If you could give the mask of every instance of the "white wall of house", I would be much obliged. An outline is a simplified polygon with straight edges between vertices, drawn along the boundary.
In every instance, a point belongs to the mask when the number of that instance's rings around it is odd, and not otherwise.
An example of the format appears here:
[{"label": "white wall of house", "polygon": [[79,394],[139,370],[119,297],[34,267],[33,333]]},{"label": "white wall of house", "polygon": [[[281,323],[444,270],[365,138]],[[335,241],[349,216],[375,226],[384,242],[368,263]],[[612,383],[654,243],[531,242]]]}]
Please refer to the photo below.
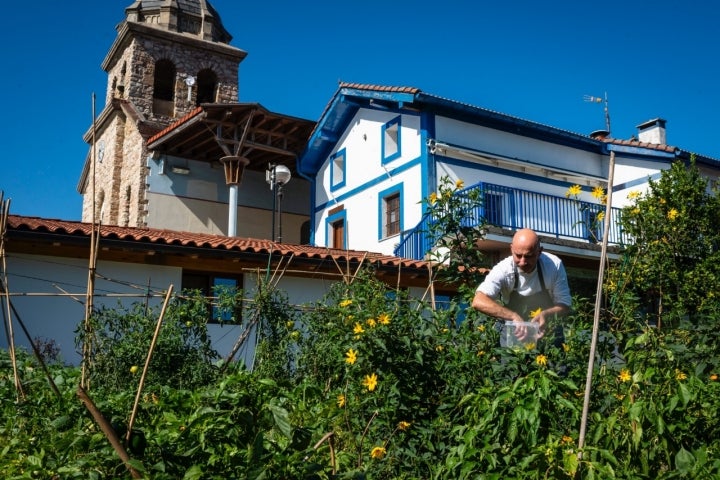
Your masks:
[{"label": "white wall of house", "polygon": [[[23,254],[10,254],[8,258],[8,283],[13,305],[32,338],[39,337],[45,341],[53,340],[61,350],[62,359],[69,364],[79,364],[81,356],[75,345],[75,330],[82,324],[84,317],[84,304],[87,281],[87,260]],[[175,293],[181,292],[182,268],[100,261],[98,262],[94,304],[97,308],[104,306],[114,308],[120,304],[129,305],[137,301],[144,302],[148,283],[156,295],[149,300],[149,305],[161,305],[164,299],[164,292],[171,284]],[[289,302],[293,305],[301,305],[322,299],[332,284],[330,280],[284,276],[277,287],[287,293]],[[246,328],[241,325],[208,324],[213,348],[225,358]],[[235,359],[244,361],[248,365],[252,365],[255,341],[254,331],[245,342]],[[13,323],[15,345],[31,351],[30,344],[16,319]],[[246,295],[252,295],[257,286],[257,277],[245,273],[243,287]],[[7,337],[3,334],[0,338],[0,348],[8,348]],[[117,297],[112,294],[136,294],[132,297]],[[61,295],[64,291],[75,296]]]},{"label": "white wall of house", "polygon": [[[352,239],[347,248],[391,254],[400,235],[385,236],[383,226],[383,197],[399,191],[401,199],[401,230],[411,228],[421,220],[421,209],[417,205],[422,199],[423,172],[422,163],[425,148],[421,130],[419,116],[361,109],[357,114],[331,154],[319,171],[315,199],[316,203],[315,244],[321,246],[332,246],[329,221],[341,214],[345,219],[346,238]],[[391,161],[383,162],[382,153],[383,125],[400,117],[400,155]],[[339,182],[341,186],[333,186],[332,176],[337,164],[333,166],[333,155],[345,151],[345,169],[344,182]],[[329,215],[329,211],[341,205],[345,213]]]}]

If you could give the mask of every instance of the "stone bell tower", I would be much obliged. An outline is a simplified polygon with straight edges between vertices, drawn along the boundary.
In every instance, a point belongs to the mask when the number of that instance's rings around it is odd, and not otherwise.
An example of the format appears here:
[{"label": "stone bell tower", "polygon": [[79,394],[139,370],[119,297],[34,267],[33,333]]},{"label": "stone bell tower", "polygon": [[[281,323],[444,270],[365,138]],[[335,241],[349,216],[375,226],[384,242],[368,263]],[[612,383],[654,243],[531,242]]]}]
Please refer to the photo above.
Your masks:
[{"label": "stone bell tower", "polygon": [[82,221],[98,221],[105,225],[144,226],[146,213],[147,139],[169,126],[204,103],[234,103],[238,101],[238,69],[247,52],[229,45],[232,37],[224,28],[219,15],[207,0],[137,0],[125,9],[125,18],[117,27],[117,36],[102,64],[102,68],[108,75],[105,105],[84,137],[90,147],[77,189],[83,196]]}]

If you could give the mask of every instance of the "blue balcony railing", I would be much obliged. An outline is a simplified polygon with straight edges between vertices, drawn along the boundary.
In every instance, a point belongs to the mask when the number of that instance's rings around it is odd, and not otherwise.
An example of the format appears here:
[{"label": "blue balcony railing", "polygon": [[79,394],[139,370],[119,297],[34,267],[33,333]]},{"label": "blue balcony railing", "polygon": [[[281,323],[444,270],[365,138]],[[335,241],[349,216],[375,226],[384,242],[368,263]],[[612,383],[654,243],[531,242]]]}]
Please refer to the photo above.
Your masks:
[{"label": "blue balcony railing", "polygon": [[[461,190],[455,194],[467,200],[465,225],[476,226],[484,218],[489,225],[515,230],[521,228],[530,228],[541,234],[549,235],[558,238],[588,242],[599,242],[603,237],[603,222],[598,220],[598,214],[606,209],[604,205],[487,183],[480,183]],[[406,258],[421,259],[431,250],[437,239],[429,237],[430,225],[434,220],[430,214],[426,214],[416,227],[401,234],[400,242],[394,251],[395,255]],[[624,244],[628,240],[620,227],[621,208],[612,208],[612,212],[608,244]],[[469,195],[476,190],[480,195]],[[479,197],[480,201],[470,199]]]}]

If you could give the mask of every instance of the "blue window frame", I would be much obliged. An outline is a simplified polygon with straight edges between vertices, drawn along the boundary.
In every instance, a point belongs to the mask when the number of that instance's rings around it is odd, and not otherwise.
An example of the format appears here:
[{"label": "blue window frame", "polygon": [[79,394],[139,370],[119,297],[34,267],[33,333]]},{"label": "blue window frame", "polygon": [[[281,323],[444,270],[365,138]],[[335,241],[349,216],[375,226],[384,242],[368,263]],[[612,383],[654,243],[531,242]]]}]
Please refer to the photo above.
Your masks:
[{"label": "blue window frame", "polygon": [[403,230],[403,183],[381,191],[378,196],[378,239],[383,239],[400,234]]},{"label": "blue window frame", "polygon": [[401,155],[401,116],[398,116],[383,125],[382,130],[381,142],[382,156],[382,164],[388,163],[400,157]]},{"label": "blue window frame", "polygon": [[343,249],[347,248],[347,215],[345,209],[327,217],[325,225],[325,245],[330,248],[336,248]]},{"label": "blue window frame", "polygon": [[346,185],[346,149],[341,149],[330,157],[330,190],[333,191],[343,187]]}]

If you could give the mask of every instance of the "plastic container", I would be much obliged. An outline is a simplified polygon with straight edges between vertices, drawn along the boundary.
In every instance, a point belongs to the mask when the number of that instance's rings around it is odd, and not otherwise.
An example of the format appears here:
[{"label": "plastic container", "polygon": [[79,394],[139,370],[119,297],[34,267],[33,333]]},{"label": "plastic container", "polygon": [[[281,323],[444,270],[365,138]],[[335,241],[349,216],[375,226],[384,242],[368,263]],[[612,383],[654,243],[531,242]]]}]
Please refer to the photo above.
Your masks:
[{"label": "plastic container", "polygon": [[[513,322],[509,321],[504,323],[500,338],[500,343],[502,347],[526,347],[531,344],[536,344],[538,339],[538,324],[534,322]],[[516,329],[519,327],[525,327],[527,330],[524,340],[520,340],[516,334]]]}]

